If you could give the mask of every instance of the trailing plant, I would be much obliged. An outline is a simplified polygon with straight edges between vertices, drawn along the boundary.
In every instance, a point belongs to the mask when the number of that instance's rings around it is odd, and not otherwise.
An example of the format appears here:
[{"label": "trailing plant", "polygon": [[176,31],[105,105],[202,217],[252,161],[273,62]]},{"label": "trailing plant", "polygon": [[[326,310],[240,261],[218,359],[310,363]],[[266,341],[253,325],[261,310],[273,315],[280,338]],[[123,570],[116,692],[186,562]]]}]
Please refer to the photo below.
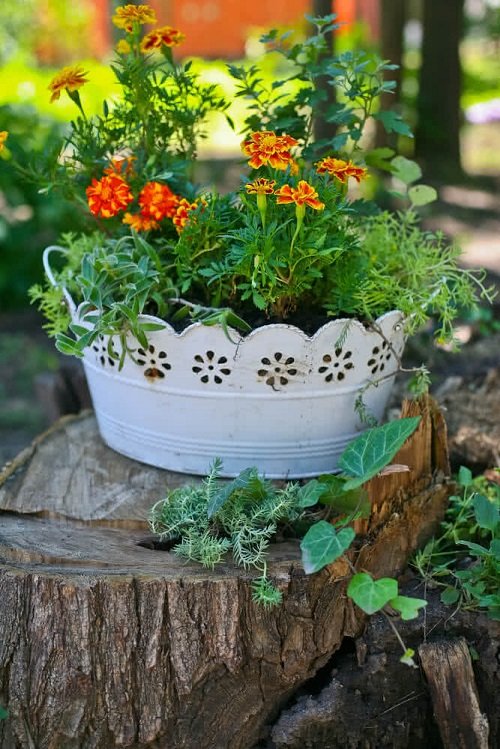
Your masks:
[{"label": "trailing plant", "polygon": [[465,609],[484,610],[491,619],[500,620],[500,485],[488,481],[482,476],[475,478],[467,467],[461,467],[458,476],[459,492],[451,497],[449,506],[439,534],[434,537],[414,556],[413,565],[426,583],[442,587],[441,599],[443,603]]},{"label": "trailing plant", "polygon": [[[252,583],[253,599],[266,607],[280,605],[283,593],[268,579],[267,558],[270,542],[285,528],[301,537],[302,561],[306,574],[314,574],[341,557],[345,558],[353,573],[347,588],[347,595],[367,614],[388,610],[404,619],[415,618],[427,601],[399,595],[397,580],[390,578],[374,579],[367,571],[357,571],[347,551],[352,547],[356,535],[351,526],[353,520],[369,516],[370,508],[364,484],[384,469],[419,424],[420,417],[401,419],[367,431],[348,445],[339,461],[340,475],[325,475],[301,485],[292,481],[280,489],[260,476],[255,468],[246,469],[230,482],[221,482],[218,477],[222,462],[215,460],[207,479],[196,485],[185,485],[174,490],[153,506],[150,515],[151,530],[163,541],[170,541],[174,553],[213,569],[230,551],[235,562],[246,569],[255,568],[261,575]],[[412,653],[402,642],[404,652],[402,660],[412,665]]]},{"label": "trailing plant", "polygon": [[[119,5],[112,20],[125,36],[118,42],[112,66],[120,94],[103,103],[101,115],[88,117],[79,91],[91,82],[80,65],[64,69],[50,82],[51,101],[67,93],[78,110],[65,143],[23,169],[46,192],[61,191],[81,214],[93,219],[91,236],[66,238],[58,280],[80,305],[78,322],[71,324],[51,289],[36,288],[31,296],[49,317],[49,330],[61,351],[80,355],[97,335],[120,336],[123,345],[129,333],[143,345],[152,321],[143,322],[143,313],[176,323],[184,316],[244,332],[261,323],[283,321],[307,327],[311,334],[330,317],[357,317],[368,323],[397,306],[405,313],[409,333],[433,315],[439,319],[438,336],[450,339],[457,309],[475,304],[477,295],[489,297],[479,274],[457,267],[458,250],[447,248],[442,237],[420,230],[416,209],[436,198],[434,189],[418,183],[422,175],[418,166],[388,149],[367,150],[364,135],[368,121],[377,120],[389,132],[412,135],[397,113],[381,108],[380,95],[394,89],[386,75],[394,66],[362,51],[331,55],[327,39],[336,26],[334,15],[308,19],[313,31],[305,40],[273,31],[261,37],[268,54],[281,55],[283,78],[266,85],[257,65],[228,67],[236,86],[236,96],[249,104],[241,131],[241,150],[247,162],[242,188],[226,195],[194,183],[197,142],[206,135],[207,116],[214,113],[231,120],[227,98],[215,86],[201,82],[188,61],[179,61],[173,54],[185,35],[168,25],[143,34],[143,25],[155,23],[155,12],[149,5]],[[386,169],[405,189],[399,192],[408,208],[395,215],[381,212],[376,204],[365,199],[354,200],[348,184],[355,181],[361,191],[372,169]],[[319,112],[336,127],[336,135],[330,141],[314,141],[313,118]],[[331,102],[326,99],[325,83],[336,93]],[[71,260],[80,257],[78,269]],[[130,345],[121,349],[133,355]]]}]

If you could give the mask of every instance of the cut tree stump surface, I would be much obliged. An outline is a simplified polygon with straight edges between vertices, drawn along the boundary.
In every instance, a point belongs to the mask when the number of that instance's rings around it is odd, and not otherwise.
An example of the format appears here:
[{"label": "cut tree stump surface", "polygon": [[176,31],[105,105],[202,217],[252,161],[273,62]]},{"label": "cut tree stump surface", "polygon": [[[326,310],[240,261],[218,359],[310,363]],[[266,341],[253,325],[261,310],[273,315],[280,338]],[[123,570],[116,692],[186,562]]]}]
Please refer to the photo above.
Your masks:
[{"label": "cut tree stump surface", "polygon": [[[348,568],[342,559],[316,575],[306,576],[301,568],[298,542],[272,545],[268,573],[284,594],[282,606],[268,611],[252,603],[250,582],[256,575],[236,567],[229,561],[212,571],[149,547],[146,519],[151,504],[190,478],[136,463],[111,451],[101,442],[93,415],[78,417],[64,418],[5,468],[0,478],[0,701],[9,711],[9,719],[0,722],[0,749],[154,749],[250,749],[267,733],[285,702],[328,661],[346,636],[358,636],[366,618],[345,596]],[[357,567],[378,576],[399,574],[411,552],[429,537],[442,517],[448,493],[445,427],[432,401],[425,401],[421,425],[394,461],[410,465],[411,471],[375,478],[367,485],[373,508],[370,520],[358,522],[358,532],[365,533],[356,550],[348,553]],[[421,408],[412,402],[405,407],[404,415],[415,415]]]}]

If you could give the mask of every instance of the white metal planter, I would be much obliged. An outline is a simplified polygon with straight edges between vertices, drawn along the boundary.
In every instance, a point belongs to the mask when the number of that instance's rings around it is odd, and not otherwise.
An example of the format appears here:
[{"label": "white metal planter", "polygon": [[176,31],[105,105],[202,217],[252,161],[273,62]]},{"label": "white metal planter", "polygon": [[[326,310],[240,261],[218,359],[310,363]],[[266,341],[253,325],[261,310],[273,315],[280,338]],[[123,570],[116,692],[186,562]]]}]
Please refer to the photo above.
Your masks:
[{"label": "white metal planter", "polygon": [[[108,348],[120,354],[120,339],[98,339],[85,352],[84,365],[102,438],[112,449],[140,461],[181,473],[206,474],[215,456],[223,460],[223,475],[232,477],[248,466],[255,466],[269,478],[306,478],[335,470],[342,450],[366,425],[362,424],[355,410],[355,401],[362,392],[364,404],[378,420],[382,417],[404,345],[403,314],[394,310],[379,318],[370,330],[357,320],[333,320],[310,337],[297,328],[280,323],[264,326],[243,337],[232,329],[231,341],[220,327],[194,323],[179,334],[168,324],[160,331],[148,333],[148,348],[143,348],[133,339],[127,340],[134,357],[126,356],[122,370]],[[78,312],[69,298],[74,317],[78,320]],[[159,322],[157,318],[143,316],[146,320]],[[52,277],[46,261],[47,274]]]}]

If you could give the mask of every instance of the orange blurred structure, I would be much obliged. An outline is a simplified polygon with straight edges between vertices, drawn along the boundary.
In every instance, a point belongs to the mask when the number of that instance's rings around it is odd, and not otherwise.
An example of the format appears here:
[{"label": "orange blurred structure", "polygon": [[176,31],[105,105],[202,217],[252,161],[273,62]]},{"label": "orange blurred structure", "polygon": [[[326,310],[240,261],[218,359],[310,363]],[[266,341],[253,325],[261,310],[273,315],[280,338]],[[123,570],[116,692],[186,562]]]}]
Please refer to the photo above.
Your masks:
[{"label": "orange blurred structure", "polygon": [[[236,58],[244,56],[246,40],[251,32],[279,25],[301,24],[305,14],[311,12],[312,0],[261,0],[257,4],[243,0],[149,0],[149,4],[156,9],[159,25],[170,25],[183,31],[187,35],[182,47],[182,55],[199,55],[209,58],[223,57]],[[339,21],[347,27],[357,20],[364,20],[374,37],[378,36],[379,24],[379,0],[332,0],[332,12],[336,13]],[[108,0],[87,0],[94,16],[93,24],[94,30],[91,41],[94,53],[101,57],[112,46],[111,11],[112,3]]]}]

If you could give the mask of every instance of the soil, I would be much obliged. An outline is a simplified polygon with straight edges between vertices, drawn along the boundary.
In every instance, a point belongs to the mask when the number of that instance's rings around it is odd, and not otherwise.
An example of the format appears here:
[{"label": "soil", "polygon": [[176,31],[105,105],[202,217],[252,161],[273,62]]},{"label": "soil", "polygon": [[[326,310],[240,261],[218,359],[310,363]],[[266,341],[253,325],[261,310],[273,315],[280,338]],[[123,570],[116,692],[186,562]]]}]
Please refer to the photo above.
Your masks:
[{"label": "soil", "polygon": [[[439,749],[443,746],[433,712],[428,686],[421,669],[408,667],[400,662],[401,647],[385,617],[375,614],[370,619],[364,634],[355,641],[348,639],[326,666],[287,705],[271,728],[269,739],[263,740],[259,746],[266,749],[376,749],[385,746],[394,749]],[[406,645],[418,652],[420,644],[465,637],[472,653],[475,680],[478,688],[480,705],[489,722],[490,746],[498,746],[500,741],[500,626],[477,612],[456,611],[440,602],[438,590],[425,589],[423,581],[409,573],[406,582],[401,586],[402,594],[425,598],[429,601],[423,618],[396,624]]]}]

